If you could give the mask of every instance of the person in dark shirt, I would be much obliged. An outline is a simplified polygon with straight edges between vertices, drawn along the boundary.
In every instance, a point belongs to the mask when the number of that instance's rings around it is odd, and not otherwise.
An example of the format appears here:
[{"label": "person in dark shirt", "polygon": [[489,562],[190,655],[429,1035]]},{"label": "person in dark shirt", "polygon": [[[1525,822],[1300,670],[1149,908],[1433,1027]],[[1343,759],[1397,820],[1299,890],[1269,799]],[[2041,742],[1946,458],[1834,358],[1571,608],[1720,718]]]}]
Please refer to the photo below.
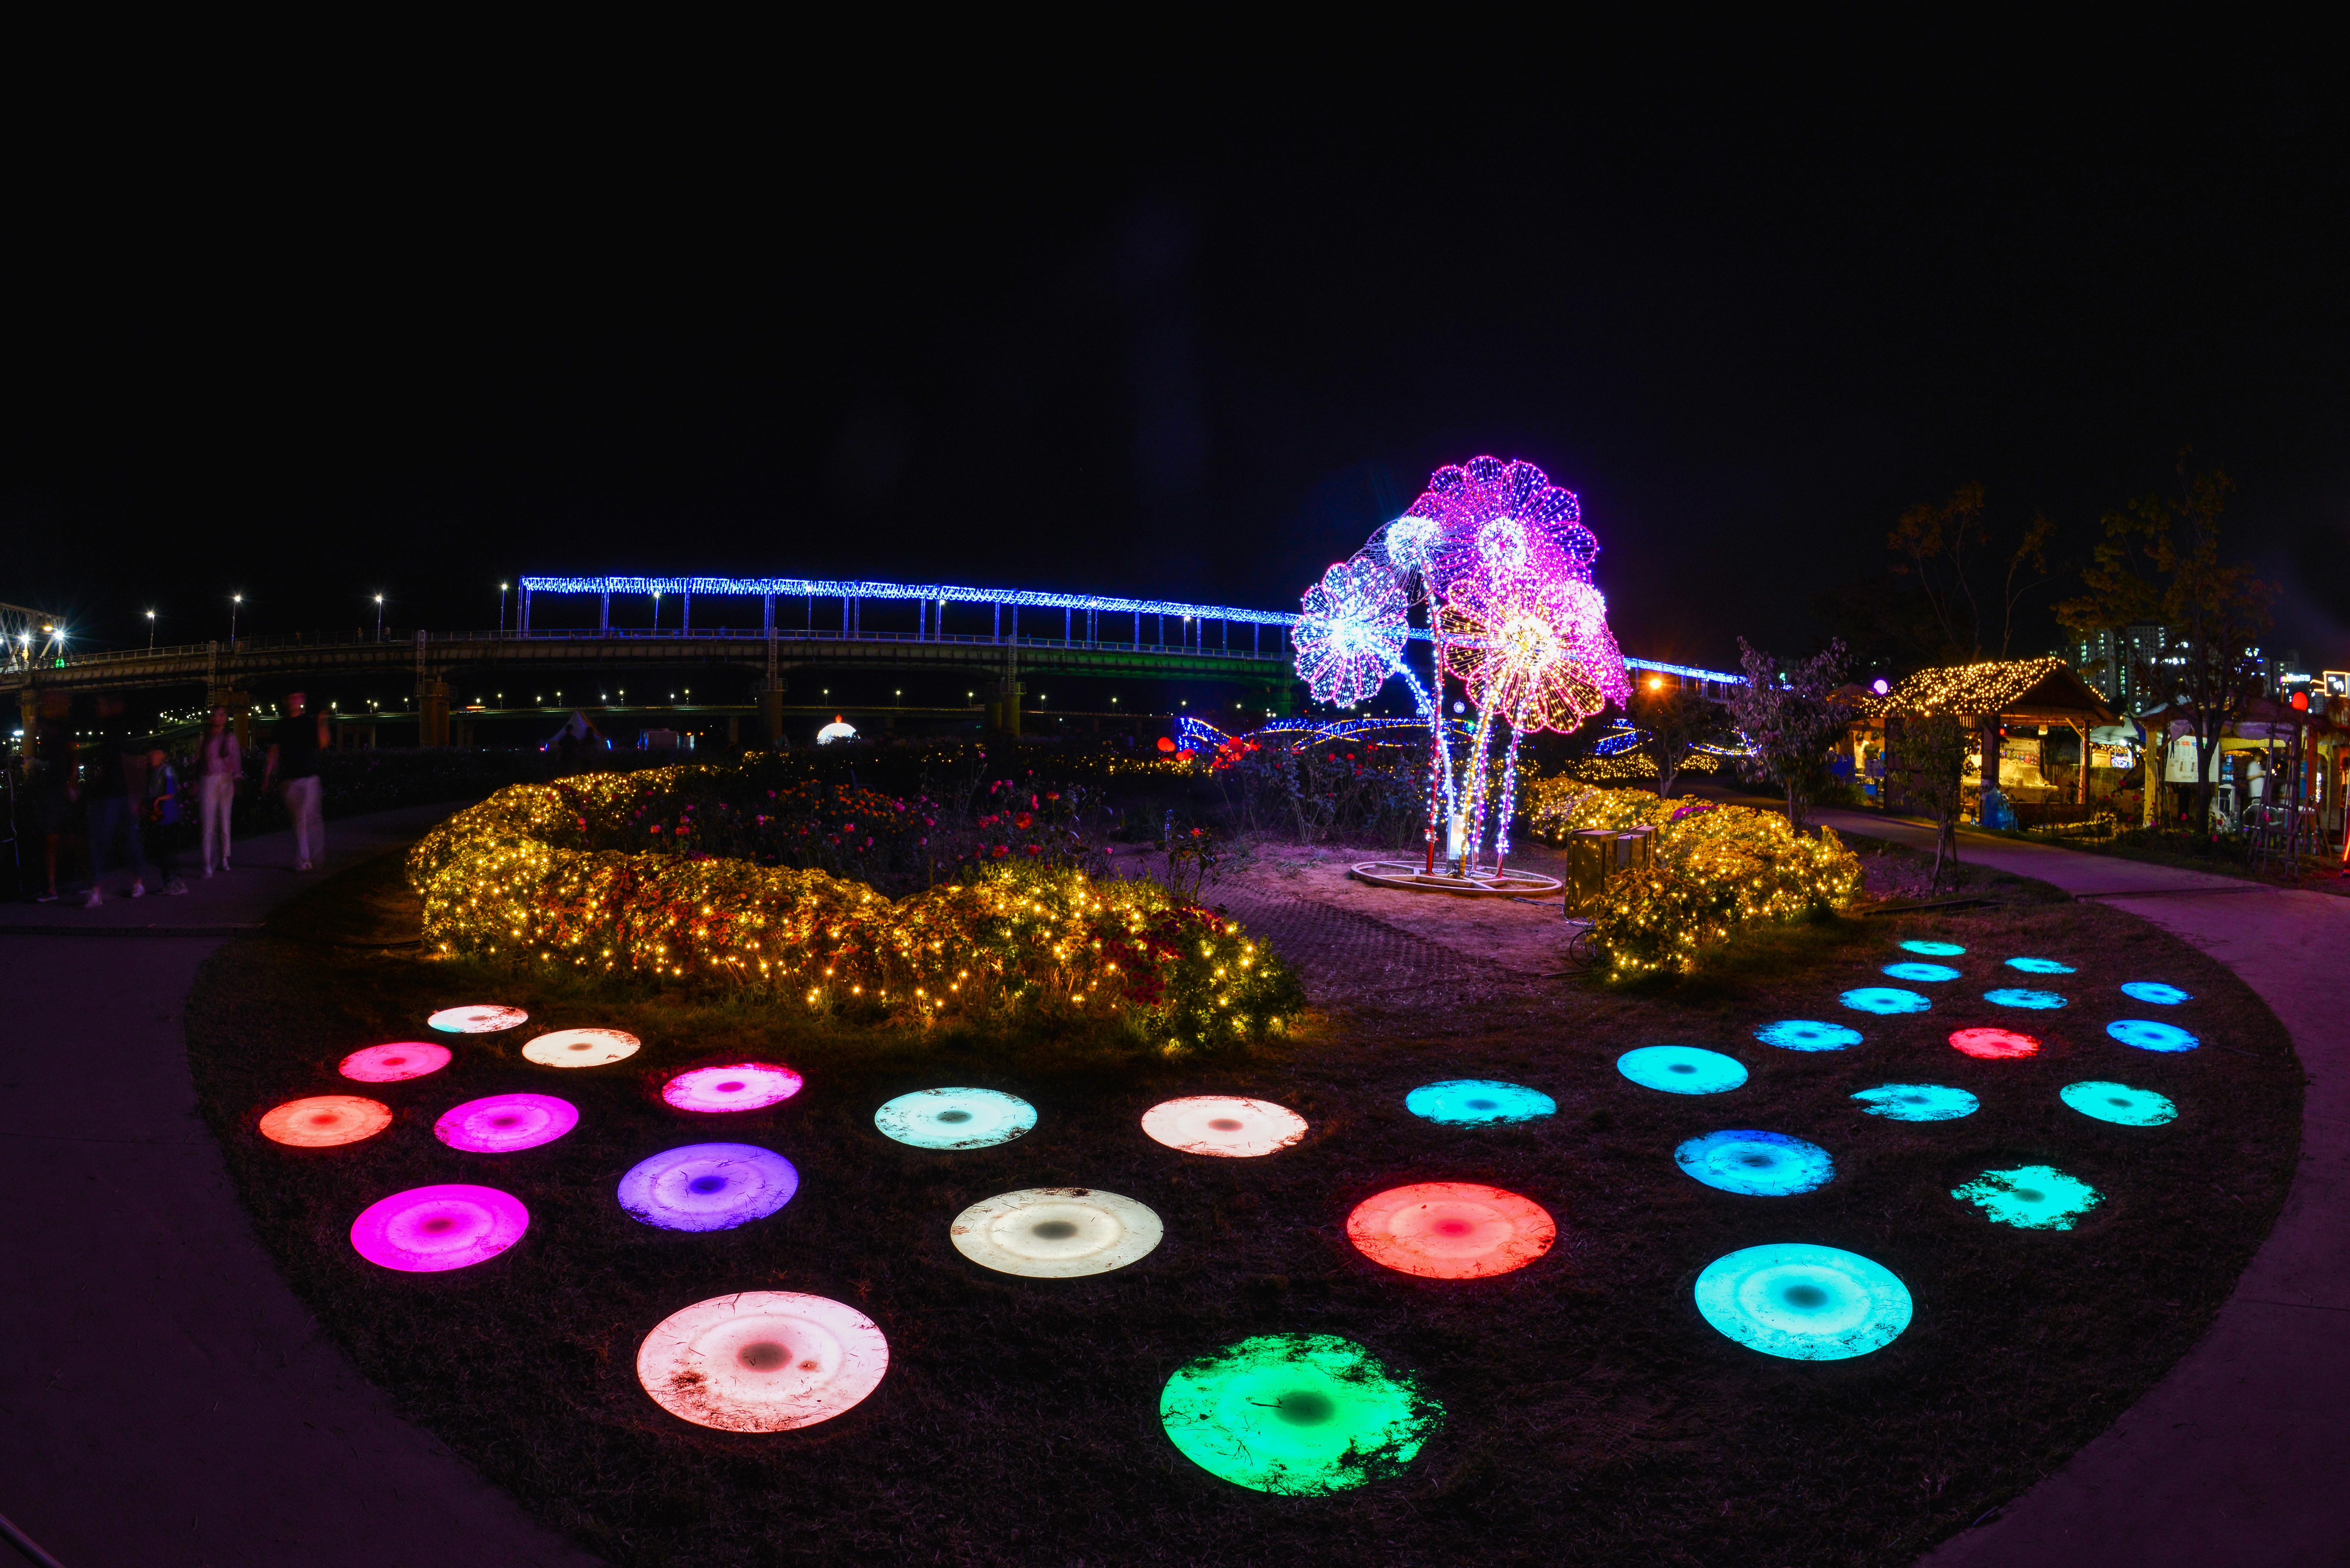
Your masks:
[{"label": "person in dark shirt", "polygon": [[296,836],[296,871],[310,871],[324,854],[319,754],[328,741],[324,717],[307,712],[306,693],[293,692],[287,698],[286,715],[277,721],[265,766],[264,790],[275,780],[284,780],[284,796]]},{"label": "person in dark shirt", "polygon": [[127,864],[132,877],[128,895],[135,899],[146,894],[140,819],[144,808],[147,784],[146,748],[129,736],[119,700],[100,700],[100,742],[85,755],[85,774],[88,800],[88,836],[93,880],[84,906],[94,908],[103,903],[103,882],[108,873]]}]

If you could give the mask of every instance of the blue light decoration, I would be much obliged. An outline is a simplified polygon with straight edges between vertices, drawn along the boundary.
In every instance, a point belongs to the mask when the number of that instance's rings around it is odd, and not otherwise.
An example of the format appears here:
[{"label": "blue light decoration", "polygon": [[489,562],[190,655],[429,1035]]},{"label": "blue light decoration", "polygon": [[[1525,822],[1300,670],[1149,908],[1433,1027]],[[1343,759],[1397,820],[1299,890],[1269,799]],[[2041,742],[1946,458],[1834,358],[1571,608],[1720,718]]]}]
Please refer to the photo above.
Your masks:
[{"label": "blue light decoration", "polygon": [[636,1220],[657,1228],[688,1232],[733,1229],[774,1213],[791,1199],[799,1185],[796,1170],[786,1158],[768,1149],[749,1144],[717,1142],[678,1147],[642,1160],[623,1176],[617,1189],[620,1206]]},{"label": "blue light decoration", "polygon": [[1865,987],[1845,992],[1840,998],[1841,1004],[1850,1009],[1880,1015],[1897,1015],[1921,1012],[1930,1009],[1931,1003],[1924,995],[1904,989],[1889,987]]},{"label": "blue light decoration", "polygon": [[2002,988],[1984,992],[1984,999],[1996,1005],[2024,1010],[2055,1010],[2067,1006],[2067,999],[2057,993],[2037,990],[2015,988]]},{"label": "blue light decoration", "polygon": [[2181,989],[2162,982],[2133,981],[2121,984],[2122,992],[2135,1000],[2158,1005],[2177,1005],[2193,1000],[2192,994]]},{"label": "blue light decoration", "polygon": [[2043,1164],[1989,1171],[1951,1191],[1952,1198],[1979,1206],[1991,1221],[2026,1230],[2073,1230],[2076,1220],[2102,1201],[2102,1195],[2087,1184]]},{"label": "blue light decoration", "polygon": [[1968,950],[1963,945],[1934,940],[1912,940],[1898,944],[1903,950],[1927,957],[1954,957],[1962,955]]},{"label": "blue light decoration", "polygon": [[2106,1026],[2108,1035],[2123,1044],[2143,1050],[2165,1053],[2176,1053],[2195,1050],[2201,1044],[2196,1035],[2174,1025],[2152,1021],[2126,1019],[2111,1022]]},{"label": "blue light decoration", "polygon": [[1981,1106],[1977,1096],[1960,1088],[1930,1085],[1888,1084],[1852,1094],[1868,1114],[1904,1122],[1927,1122],[1957,1119],[1974,1114]]},{"label": "blue light decoration", "polygon": [[1851,1358],[1881,1349],[1907,1329],[1915,1312],[1911,1295],[1901,1280],[1875,1261],[1838,1248],[1784,1241],[1745,1248],[1715,1260],[1698,1276],[1694,1290],[1697,1309],[1711,1325],[1731,1339],[1764,1354],[1790,1359],[1822,1361]]},{"label": "blue light decoration", "polygon": [[1748,1069],[1732,1056],[1702,1049],[1678,1045],[1659,1045],[1634,1049],[1619,1056],[1617,1065],[1621,1075],[1644,1087],[1672,1093],[1692,1095],[1719,1093],[1737,1088],[1748,1081]]},{"label": "blue light decoration", "polygon": [[1863,1037],[1860,1032],[1840,1024],[1807,1020],[1785,1020],[1761,1026],[1754,1032],[1758,1042],[1783,1049],[1811,1052],[1847,1049],[1862,1043]]},{"label": "blue light decoration", "polygon": [[1480,1080],[1452,1080],[1430,1084],[1412,1089],[1406,1096],[1406,1108],[1413,1115],[1442,1124],[1471,1125],[1527,1121],[1555,1114],[1557,1103],[1551,1096],[1527,1086],[1500,1081]]},{"label": "blue light decoration", "polygon": [[2178,1116],[2175,1103],[2160,1094],[2107,1081],[2085,1081],[2066,1085],[2058,1092],[2063,1102],[2072,1108],[2095,1119],[2128,1127],[2156,1127],[2169,1123]]},{"label": "blue light decoration", "polygon": [[1038,1117],[1034,1105],[1015,1096],[985,1088],[945,1087],[914,1091],[892,1098],[877,1109],[874,1118],[877,1129],[894,1141],[918,1147],[946,1150],[966,1150],[999,1145],[1014,1140],[1033,1129]]},{"label": "blue light decoration", "polygon": [[1293,633],[1297,670],[1315,701],[1347,706],[1371,700],[1391,674],[1400,670],[1409,631],[1409,599],[1398,576],[1378,561],[1359,556],[1328,567],[1322,579],[1307,589]]},{"label": "blue light decoration", "polygon": [[[1208,754],[1233,742],[1261,735],[1310,734],[1317,741],[1365,739],[1401,743],[1405,731],[1426,734],[1430,723],[1423,718],[1363,718],[1321,721],[1306,718],[1274,719],[1238,736],[1228,734],[1213,724],[1186,714],[1177,718],[1175,739],[1179,749]],[[1473,735],[1473,729],[1461,720],[1444,721],[1448,740],[1463,741]]]},{"label": "blue light decoration", "polygon": [[2076,972],[2074,967],[2054,960],[2033,957],[2016,957],[2005,961],[2008,967],[2028,973],[2044,975],[2069,974]]},{"label": "blue light decoration", "polygon": [[1799,1138],[1770,1131],[1722,1130],[1687,1140],[1675,1148],[1675,1160],[1689,1176],[1708,1186],[1736,1194],[1773,1197],[1813,1191],[1834,1179],[1834,1162],[1825,1148]]},{"label": "blue light decoration", "polygon": [[1881,972],[1889,978],[1914,982],[1939,982],[1956,980],[1961,975],[1960,971],[1946,965],[1923,962],[1896,962],[1883,967]]}]

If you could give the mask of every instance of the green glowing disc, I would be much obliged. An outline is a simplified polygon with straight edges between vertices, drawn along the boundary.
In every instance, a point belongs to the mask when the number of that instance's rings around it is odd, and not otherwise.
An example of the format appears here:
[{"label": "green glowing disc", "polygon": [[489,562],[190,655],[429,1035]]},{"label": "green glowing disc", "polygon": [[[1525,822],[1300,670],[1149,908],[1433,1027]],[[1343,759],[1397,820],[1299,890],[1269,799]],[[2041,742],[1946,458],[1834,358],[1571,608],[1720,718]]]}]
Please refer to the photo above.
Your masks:
[{"label": "green glowing disc", "polygon": [[2030,1230],[2072,1230],[2075,1220],[2103,1200],[2102,1195],[2087,1184],[2046,1166],[2027,1166],[2002,1170],[1991,1170],[1951,1192],[1955,1199],[1978,1204],[1992,1222]]},{"label": "green glowing disc", "polygon": [[1301,1496],[1327,1495],[1400,1474],[1441,1425],[1445,1412],[1410,1374],[1386,1367],[1362,1345],[1333,1334],[1284,1334],[1252,1337],[1184,1365],[1168,1381],[1161,1397],[1161,1420],[1172,1442],[1186,1457],[1222,1479],[1258,1491]]}]

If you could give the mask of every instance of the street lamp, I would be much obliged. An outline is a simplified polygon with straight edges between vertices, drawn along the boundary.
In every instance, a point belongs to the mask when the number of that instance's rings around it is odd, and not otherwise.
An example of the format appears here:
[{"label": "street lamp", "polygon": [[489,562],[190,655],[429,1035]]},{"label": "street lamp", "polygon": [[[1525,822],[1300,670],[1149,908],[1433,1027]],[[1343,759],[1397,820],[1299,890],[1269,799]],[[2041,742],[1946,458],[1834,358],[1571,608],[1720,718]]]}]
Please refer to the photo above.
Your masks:
[{"label": "street lamp", "polygon": [[502,581],[500,585],[499,633],[503,635],[505,628],[506,599],[509,589],[508,583]]},{"label": "street lamp", "polygon": [[653,629],[657,632],[659,625],[660,603],[662,592],[657,588],[652,590],[653,610]]},{"label": "street lamp", "polygon": [[230,641],[233,651],[236,639],[235,627],[238,610],[242,598],[241,594],[232,595],[232,613],[230,631]]},{"label": "street lamp", "polygon": [[376,639],[379,643],[382,640],[382,618],[385,597],[381,593],[373,597],[377,607]]},{"label": "street lamp", "polygon": [[145,616],[150,623],[150,641],[149,649],[151,653],[153,651],[156,622],[156,612],[151,609],[145,612]]}]

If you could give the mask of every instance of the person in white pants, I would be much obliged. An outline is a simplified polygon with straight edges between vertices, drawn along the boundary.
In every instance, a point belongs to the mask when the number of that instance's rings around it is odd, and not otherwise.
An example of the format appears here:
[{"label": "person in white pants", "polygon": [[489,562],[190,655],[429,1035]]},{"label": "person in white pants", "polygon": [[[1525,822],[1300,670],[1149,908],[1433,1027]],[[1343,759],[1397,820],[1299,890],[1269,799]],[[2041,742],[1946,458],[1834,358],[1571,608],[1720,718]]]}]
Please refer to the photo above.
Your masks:
[{"label": "person in white pants", "polygon": [[240,747],[225,709],[218,706],[212,711],[205,736],[199,745],[197,766],[203,874],[205,878],[230,868],[231,815],[236,786],[242,776],[243,759]]}]

